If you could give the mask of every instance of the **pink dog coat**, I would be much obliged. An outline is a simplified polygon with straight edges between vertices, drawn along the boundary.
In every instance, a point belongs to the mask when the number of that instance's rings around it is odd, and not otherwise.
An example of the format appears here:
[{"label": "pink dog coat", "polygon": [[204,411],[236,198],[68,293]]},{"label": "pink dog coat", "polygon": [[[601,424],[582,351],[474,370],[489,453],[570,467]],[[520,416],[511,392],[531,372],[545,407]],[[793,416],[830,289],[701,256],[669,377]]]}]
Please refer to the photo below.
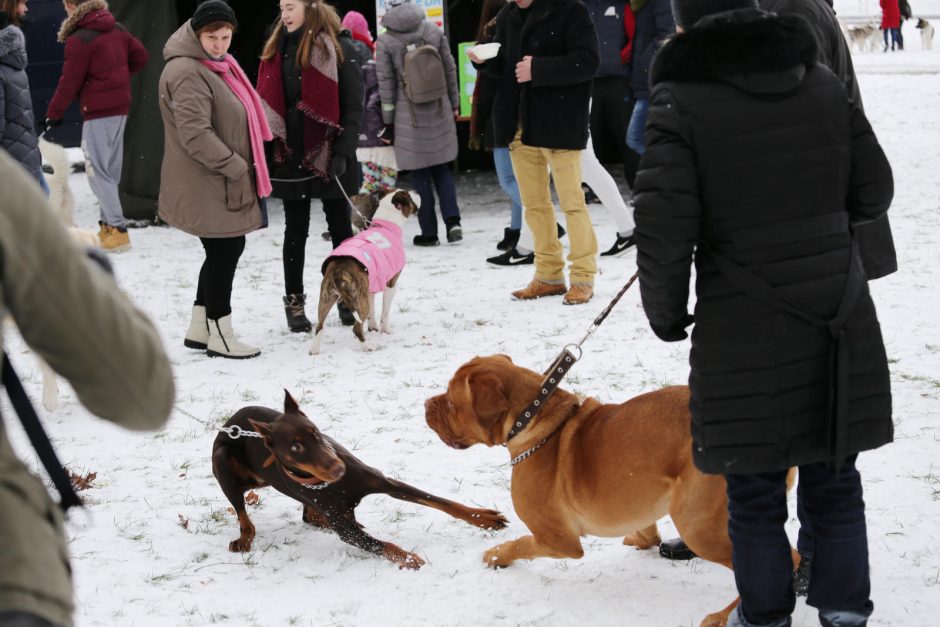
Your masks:
[{"label": "pink dog coat", "polygon": [[342,256],[355,258],[364,266],[369,278],[369,293],[382,292],[390,279],[402,270],[405,264],[405,253],[403,244],[401,227],[389,221],[379,219],[373,221],[371,227],[344,241],[335,249],[325,261],[322,269],[325,270],[332,257]]}]

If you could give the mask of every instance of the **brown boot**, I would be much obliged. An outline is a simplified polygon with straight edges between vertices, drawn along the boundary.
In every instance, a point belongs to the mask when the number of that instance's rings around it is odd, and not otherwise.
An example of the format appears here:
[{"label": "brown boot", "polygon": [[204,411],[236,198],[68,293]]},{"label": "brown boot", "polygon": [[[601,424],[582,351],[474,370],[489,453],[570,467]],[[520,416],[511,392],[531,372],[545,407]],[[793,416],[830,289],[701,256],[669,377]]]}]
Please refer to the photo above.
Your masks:
[{"label": "brown boot", "polygon": [[528,300],[535,299],[547,296],[552,296],[565,294],[566,288],[565,283],[557,284],[551,284],[538,279],[533,279],[526,288],[512,292],[513,299],[518,300]]},{"label": "brown boot", "polygon": [[593,287],[590,285],[582,283],[572,283],[571,287],[567,292],[563,300],[563,304],[568,305],[578,305],[587,303],[593,298]]},{"label": "brown boot", "polygon": [[115,227],[106,224],[102,226],[105,233],[101,240],[101,247],[107,252],[111,252],[115,253],[125,251],[131,247],[129,236],[126,230],[122,231]]}]

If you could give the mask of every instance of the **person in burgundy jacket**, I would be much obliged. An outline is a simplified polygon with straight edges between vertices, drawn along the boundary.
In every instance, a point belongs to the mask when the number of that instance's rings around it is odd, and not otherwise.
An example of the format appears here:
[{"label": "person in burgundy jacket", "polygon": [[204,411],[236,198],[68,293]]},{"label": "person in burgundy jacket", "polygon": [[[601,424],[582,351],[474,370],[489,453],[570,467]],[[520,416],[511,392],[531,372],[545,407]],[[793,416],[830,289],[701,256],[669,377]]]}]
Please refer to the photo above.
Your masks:
[{"label": "person in burgundy jacket", "polygon": [[65,44],[65,61],[57,89],[47,109],[45,127],[60,125],[67,108],[78,97],[83,118],[82,147],[85,157],[89,184],[100,205],[100,238],[105,249],[115,253],[131,247],[118,192],[123,162],[123,135],[131,100],[130,76],[140,71],[147,63],[148,55],[144,45],[115,20],[104,0],[63,0],[68,15],[60,29],[58,39]]}]

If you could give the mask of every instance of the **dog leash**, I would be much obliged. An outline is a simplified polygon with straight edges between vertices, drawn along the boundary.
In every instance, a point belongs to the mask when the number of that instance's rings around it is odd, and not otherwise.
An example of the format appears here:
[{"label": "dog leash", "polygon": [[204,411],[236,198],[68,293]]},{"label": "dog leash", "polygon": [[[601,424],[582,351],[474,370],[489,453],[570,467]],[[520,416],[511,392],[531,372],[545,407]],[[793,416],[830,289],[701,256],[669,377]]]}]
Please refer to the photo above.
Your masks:
[{"label": "dog leash", "polygon": [[[507,443],[525,429],[543,408],[546,402],[554,393],[569,370],[583,355],[582,346],[606,319],[623,296],[638,278],[638,273],[634,273],[615,297],[595,319],[579,342],[565,346],[551,366],[545,373],[538,396],[518,415],[508,435]],[[528,457],[549,440],[558,431],[556,430],[534,446],[511,460],[510,465],[514,466]],[[577,357],[573,351],[568,349],[573,349],[577,351]]]},{"label": "dog leash", "polygon": [[349,196],[348,196],[343,187],[338,176],[334,174],[334,179],[345,200],[353,212],[357,214],[362,218],[366,228],[370,228],[372,225],[372,220],[366,217],[354,204]]},{"label": "dog leash", "polygon": [[28,437],[39,458],[60,496],[59,506],[64,515],[71,507],[82,507],[83,503],[76,493],[69,476],[59,459],[6,353],[4,352],[2,358],[2,383],[5,388],[13,406],[21,421]]},{"label": "dog leash", "polygon": [[[242,437],[257,438],[264,438],[263,434],[257,432],[244,429],[237,425],[233,425],[229,427],[219,427],[218,431],[226,434],[232,439],[236,440]],[[305,484],[297,484],[302,487],[311,490],[321,490],[331,485],[334,482],[324,482],[320,484],[311,485]]]}]

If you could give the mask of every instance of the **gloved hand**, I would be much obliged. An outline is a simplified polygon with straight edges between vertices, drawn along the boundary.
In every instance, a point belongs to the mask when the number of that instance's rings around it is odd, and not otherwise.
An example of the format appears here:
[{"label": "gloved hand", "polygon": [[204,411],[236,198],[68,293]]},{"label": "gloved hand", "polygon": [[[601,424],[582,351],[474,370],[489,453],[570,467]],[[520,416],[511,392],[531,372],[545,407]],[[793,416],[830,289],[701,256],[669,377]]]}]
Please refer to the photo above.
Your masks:
[{"label": "gloved hand", "polygon": [[347,165],[345,157],[340,155],[334,155],[331,160],[330,167],[330,173],[331,177],[341,177],[345,173]]},{"label": "gloved hand", "polygon": [[63,119],[53,120],[48,119],[44,119],[37,124],[37,136],[40,136],[44,134],[49,130],[57,127],[62,125]]},{"label": "gloved hand", "polygon": [[388,124],[378,133],[378,138],[383,144],[390,145],[394,143],[394,124]]},{"label": "gloved hand", "polygon": [[650,325],[656,336],[662,340],[668,342],[680,341],[687,338],[688,334],[684,329],[694,322],[693,315],[685,314],[680,320],[673,324],[665,326]]}]

